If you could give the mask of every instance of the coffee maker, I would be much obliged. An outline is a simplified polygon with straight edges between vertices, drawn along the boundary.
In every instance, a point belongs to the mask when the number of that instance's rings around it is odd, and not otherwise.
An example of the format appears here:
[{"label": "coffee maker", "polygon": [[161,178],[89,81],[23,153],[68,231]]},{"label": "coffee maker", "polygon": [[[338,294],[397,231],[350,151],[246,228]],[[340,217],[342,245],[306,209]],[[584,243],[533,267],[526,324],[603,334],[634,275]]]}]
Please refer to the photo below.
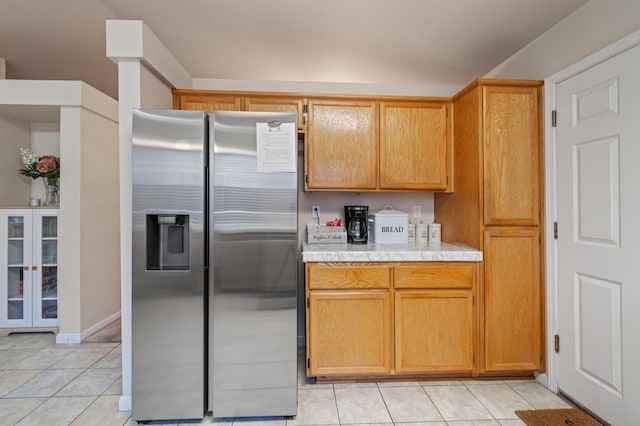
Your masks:
[{"label": "coffee maker", "polygon": [[344,206],[345,212],[345,225],[347,233],[347,242],[353,244],[366,244],[368,240],[368,206]]}]

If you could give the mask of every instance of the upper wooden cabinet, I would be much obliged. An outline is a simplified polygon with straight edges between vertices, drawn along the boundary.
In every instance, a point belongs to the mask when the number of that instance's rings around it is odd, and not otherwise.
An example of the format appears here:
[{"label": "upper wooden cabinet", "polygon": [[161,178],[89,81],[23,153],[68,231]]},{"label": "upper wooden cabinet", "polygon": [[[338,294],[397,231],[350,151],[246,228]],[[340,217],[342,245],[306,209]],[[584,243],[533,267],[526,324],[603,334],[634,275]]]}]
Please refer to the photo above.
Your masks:
[{"label": "upper wooden cabinet", "polygon": [[243,99],[234,93],[212,93],[204,91],[184,90],[177,90],[173,89],[173,105],[174,109],[187,110],[201,110],[207,113],[211,113],[218,110],[235,111],[243,111]]},{"label": "upper wooden cabinet", "polygon": [[451,140],[448,109],[449,104],[418,102],[380,102],[380,189],[435,190],[446,190],[448,185],[448,177],[450,170],[450,161]]},{"label": "upper wooden cabinet", "polygon": [[267,112],[293,112],[297,114],[298,127],[299,131],[304,129],[306,116],[303,108],[304,101],[300,98],[295,98],[271,96],[252,96],[244,99],[244,107],[246,111]]},{"label": "upper wooden cabinet", "polygon": [[260,92],[213,91],[185,89],[173,89],[173,108],[185,110],[200,110],[210,113],[220,110],[235,111],[278,112],[293,112],[297,113],[298,130],[303,132],[305,124],[304,102],[303,98],[292,95],[265,94]]},{"label": "upper wooden cabinet", "polygon": [[308,100],[309,123],[305,143],[305,189],[326,189],[375,190],[377,186],[378,153],[377,138],[377,102],[370,101]]},{"label": "upper wooden cabinet", "polygon": [[305,133],[305,190],[336,191],[453,191],[453,137],[452,133],[453,117],[451,100],[446,98],[340,95],[311,95],[296,93],[219,91],[184,89],[173,89],[173,109],[201,110],[210,113],[220,110],[278,112],[297,112],[298,130]]},{"label": "upper wooden cabinet", "polygon": [[540,223],[540,208],[542,188],[541,181],[541,125],[539,113],[540,104],[539,100],[540,88],[536,87],[488,86],[483,91],[485,113],[483,122],[484,137],[483,141],[484,159],[484,225],[536,225]]},{"label": "upper wooden cabinet", "polygon": [[451,157],[452,146],[450,104],[446,102],[432,102],[426,101],[377,98],[371,100],[321,99],[308,101],[309,120],[305,150],[305,163],[306,169],[305,190],[398,191],[422,190],[427,191],[450,191],[453,187],[449,178],[452,166]]}]

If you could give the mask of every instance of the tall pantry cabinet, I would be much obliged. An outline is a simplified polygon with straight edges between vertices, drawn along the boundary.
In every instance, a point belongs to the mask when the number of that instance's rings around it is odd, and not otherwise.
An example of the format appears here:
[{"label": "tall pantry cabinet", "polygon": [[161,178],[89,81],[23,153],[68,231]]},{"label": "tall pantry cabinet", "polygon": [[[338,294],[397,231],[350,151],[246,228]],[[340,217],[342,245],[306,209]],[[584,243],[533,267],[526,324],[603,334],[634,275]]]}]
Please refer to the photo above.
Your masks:
[{"label": "tall pantry cabinet", "polygon": [[435,193],[435,220],[442,224],[442,240],[457,242],[480,248],[484,254],[479,310],[480,337],[479,372],[486,375],[524,373],[544,370],[543,245],[542,197],[543,193],[543,166],[541,112],[541,81],[518,81],[477,79],[454,97],[454,169],[455,193]]}]

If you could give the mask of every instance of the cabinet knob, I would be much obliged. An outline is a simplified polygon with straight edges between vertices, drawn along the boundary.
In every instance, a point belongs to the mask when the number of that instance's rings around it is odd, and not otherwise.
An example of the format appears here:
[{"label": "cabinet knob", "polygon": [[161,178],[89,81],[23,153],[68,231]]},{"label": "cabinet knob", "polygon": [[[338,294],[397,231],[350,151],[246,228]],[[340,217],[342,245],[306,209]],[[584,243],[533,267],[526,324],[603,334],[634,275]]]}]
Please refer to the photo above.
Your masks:
[{"label": "cabinet knob", "polygon": [[32,270],[35,271],[39,268],[36,266],[32,266]]},{"label": "cabinet knob", "polygon": [[23,266],[23,270],[26,271],[30,270],[29,269],[29,266]]}]

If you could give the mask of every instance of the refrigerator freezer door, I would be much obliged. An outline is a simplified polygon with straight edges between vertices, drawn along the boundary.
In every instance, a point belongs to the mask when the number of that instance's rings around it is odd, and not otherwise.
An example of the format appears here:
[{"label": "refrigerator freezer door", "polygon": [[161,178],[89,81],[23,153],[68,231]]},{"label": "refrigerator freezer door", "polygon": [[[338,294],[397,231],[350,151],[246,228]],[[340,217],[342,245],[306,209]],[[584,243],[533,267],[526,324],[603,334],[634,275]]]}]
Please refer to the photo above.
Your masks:
[{"label": "refrigerator freezer door", "polygon": [[256,124],[275,120],[291,124],[297,142],[296,114],[279,113],[215,112],[210,118],[210,162],[211,167],[210,198],[210,305],[212,319],[210,345],[210,395],[209,406],[215,417],[280,416],[296,416],[297,402],[297,335],[296,300],[298,252],[297,247],[297,181],[295,167],[293,172],[258,171],[256,148]]},{"label": "refrigerator freezer door", "polygon": [[204,275],[205,249],[204,244],[206,143],[208,122],[203,112],[134,110],[133,119],[132,180],[133,184],[132,211],[132,416],[134,420],[156,420],[202,418],[205,411],[205,296]]}]

